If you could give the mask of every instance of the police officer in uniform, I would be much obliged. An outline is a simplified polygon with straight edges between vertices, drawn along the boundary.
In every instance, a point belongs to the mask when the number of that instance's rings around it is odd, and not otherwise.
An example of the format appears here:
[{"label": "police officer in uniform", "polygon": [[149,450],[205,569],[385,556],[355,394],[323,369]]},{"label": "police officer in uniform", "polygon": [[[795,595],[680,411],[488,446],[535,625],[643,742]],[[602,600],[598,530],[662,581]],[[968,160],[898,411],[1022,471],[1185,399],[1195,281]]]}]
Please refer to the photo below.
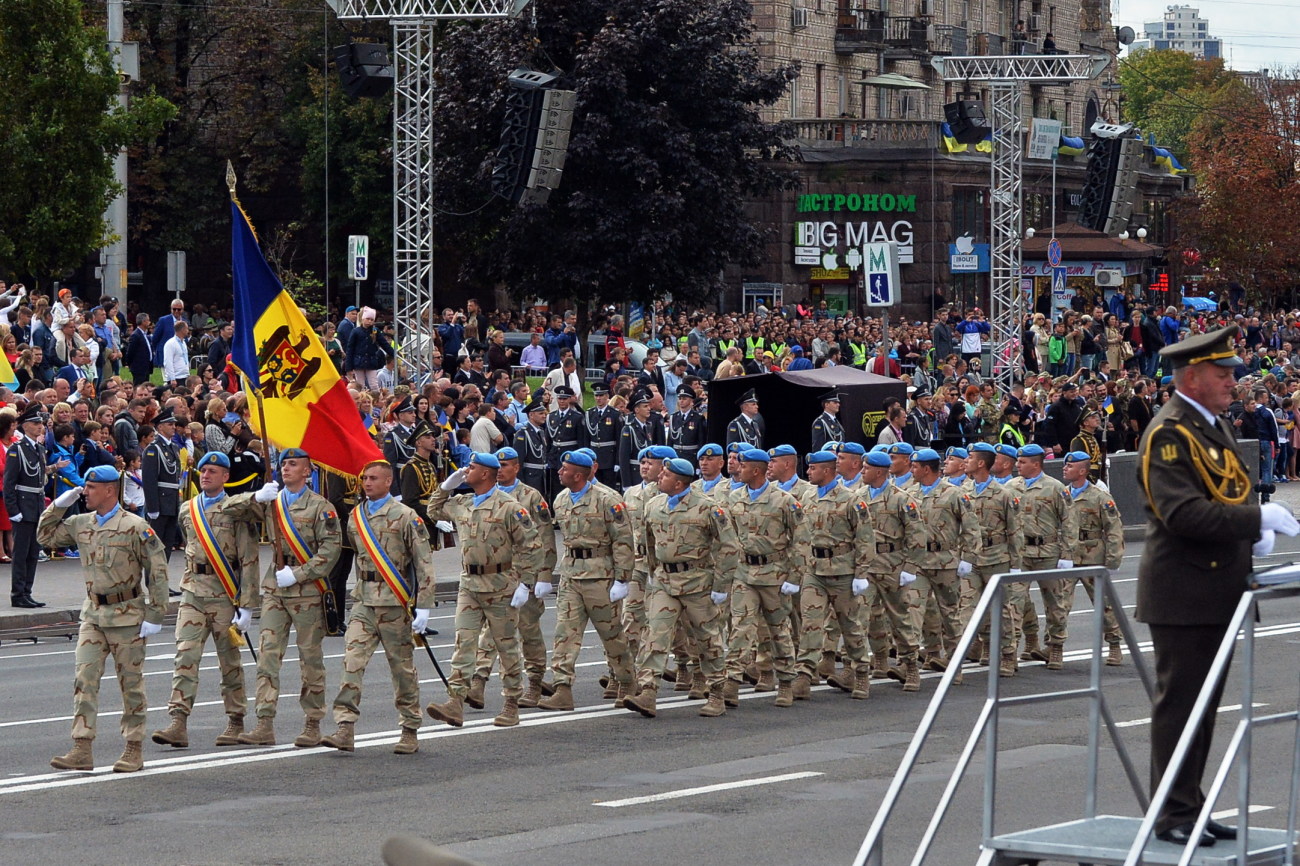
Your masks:
[{"label": "police officer in uniform", "polygon": [[414,455],[414,449],[408,441],[416,423],[416,408],[408,396],[394,410],[397,421],[396,425],[383,436],[383,452],[386,460],[393,466],[395,477],[392,491],[393,495],[400,495],[401,480],[400,478],[402,470]]},{"label": "police officer in uniform", "polygon": [[609,405],[609,390],[603,385],[595,385],[592,389],[596,404],[585,413],[585,426],[588,446],[596,453],[597,471],[597,479],[600,483],[613,487],[618,483],[616,471],[619,442],[623,424],[621,416],[617,409]]},{"label": "police officer in uniform", "polygon": [[828,442],[842,442],[845,438],[845,432],[843,426],[838,417],[841,404],[841,396],[837,391],[831,390],[821,395],[822,412],[813,422],[811,430],[811,452],[821,451]]},{"label": "police officer in uniform", "polygon": [[[1173,367],[1175,394],[1149,424],[1139,445],[1138,479],[1148,498],[1147,542],[1139,566],[1136,616],[1151,627],[1157,681],[1152,708],[1151,780],[1153,790],[1165,772],[1245,586],[1252,555],[1270,554],[1277,531],[1294,536],[1300,528],[1285,506],[1275,503],[1249,505],[1250,482],[1231,427],[1220,416],[1231,403],[1235,379],[1232,369],[1241,363],[1233,345],[1240,329],[1237,325],[1189,338],[1160,350]],[[1199,784],[1211,746],[1217,707],[1225,680],[1221,680],[1154,828],[1159,838],[1182,845],[1191,840],[1192,826],[1205,800]],[[1198,845],[1236,837],[1236,829],[1210,820]]]},{"label": "police officer in uniform", "polygon": [[726,445],[739,442],[756,449],[762,449],[765,435],[765,423],[758,411],[758,400],[754,389],[750,389],[736,401],[736,405],[741,408],[741,413],[728,424],[726,432]]},{"label": "police officer in uniform", "polygon": [[171,409],[165,409],[153,421],[158,434],[145,451],[142,462],[142,477],[146,516],[155,532],[166,547],[168,556],[182,545],[178,523],[180,504],[179,492],[182,469],[180,457],[173,440],[175,429],[175,419]]},{"label": "police officer in uniform", "polygon": [[558,472],[563,454],[568,451],[575,450],[587,444],[585,440],[586,430],[585,419],[581,411],[576,408],[577,396],[570,386],[561,385],[554,389],[554,399],[558,401],[558,410],[549,414],[545,422],[549,441],[548,462],[551,490],[559,490]]},{"label": "police officer in uniform", "polygon": [[516,431],[513,440],[513,447],[520,456],[521,466],[519,480],[542,493],[549,501],[552,488],[547,464],[550,448],[549,436],[546,427],[547,410],[544,404],[536,397],[524,409],[526,420]]},{"label": "police officer in uniform", "polygon": [[649,422],[651,396],[645,391],[640,391],[633,395],[630,405],[631,413],[624,424],[620,436],[618,455],[618,464],[620,489],[627,490],[641,483],[639,464],[640,454],[649,446],[664,443],[655,441],[654,429]]},{"label": "police officer in uniform", "polygon": [[695,408],[696,393],[689,385],[683,385],[677,389],[678,411],[671,415],[668,422],[667,443],[682,459],[688,460],[693,467],[698,465],[697,451],[707,440],[707,423],[705,417]]},{"label": "police officer in uniform", "polygon": [[46,418],[39,404],[33,402],[18,419],[18,426],[23,435],[21,439],[7,448],[3,482],[5,506],[13,524],[13,546],[11,578],[11,605],[16,608],[38,608],[46,606],[31,596],[41,546],[37,542],[37,525],[44,507],[44,491],[47,474],[46,454],[44,445]]}]

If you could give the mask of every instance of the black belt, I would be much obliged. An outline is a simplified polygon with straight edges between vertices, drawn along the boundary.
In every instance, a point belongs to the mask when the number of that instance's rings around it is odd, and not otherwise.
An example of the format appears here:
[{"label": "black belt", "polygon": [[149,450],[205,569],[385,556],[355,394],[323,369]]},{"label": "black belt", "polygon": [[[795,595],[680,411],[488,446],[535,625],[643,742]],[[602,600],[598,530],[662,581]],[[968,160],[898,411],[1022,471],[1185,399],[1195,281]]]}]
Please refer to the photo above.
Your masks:
[{"label": "black belt", "polygon": [[588,560],[599,556],[603,556],[607,554],[606,550],[602,548],[568,548],[568,552],[571,558],[575,560]]},{"label": "black belt", "polygon": [[1099,533],[1095,534],[1080,532],[1077,538],[1081,541],[1094,540],[1099,540],[1105,538],[1104,534]]},{"label": "black belt", "polygon": [[689,570],[694,566],[689,562],[669,563],[665,562],[660,564],[665,572],[671,574],[676,574],[685,572]]},{"label": "black belt", "polygon": [[[812,550],[814,557],[823,559],[832,558],[837,554],[836,548],[829,548],[817,547],[813,546]],[[846,548],[843,552],[848,552],[848,548]]]},{"label": "black belt", "polygon": [[645,545],[638,544],[636,547],[636,556],[645,556],[647,552]]},{"label": "black belt", "polygon": [[888,553],[893,552],[896,548],[892,542],[876,542],[876,553]]},{"label": "black belt", "polygon": [[[216,574],[215,570],[210,563],[195,563],[193,567],[194,574]],[[232,566],[231,569],[232,574],[238,575],[241,570],[239,566]]]},{"label": "black belt", "polygon": [[380,578],[377,572],[358,571],[358,579],[364,582],[378,582]]},{"label": "black belt", "polygon": [[510,568],[511,562],[501,563],[477,565],[466,564],[465,569],[468,575],[478,576],[496,574],[506,571]]},{"label": "black belt", "polygon": [[131,589],[117,594],[106,595],[88,592],[90,598],[100,605],[109,605],[116,604],[135,599],[141,595],[141,591],[139,587],[135,587]]},{"label": "black belt", "polygon": [[1005,534],[996,534],[994,535],[987,535],[983,537],[983,544],[988,545],[1002,543],[1006,542],[1007,538]]},{"label": "black belt", "polygon": [[1026,545],[1031,546],[1039,546],[1044,545],[1047,541],[1046,537],[1036,536],[1026,536],[1024,538]]},{"label": "black belt", "polygon": [[927,542],[926,547],[926,552],[942,552],[944,549],[944,545],[940,542]]},{"label": "black belt", "polygon": [[769,564],[769,557],[765,555],[757,555],[745,554],[745,561],[747,565],[754,566],[761,566]]}]

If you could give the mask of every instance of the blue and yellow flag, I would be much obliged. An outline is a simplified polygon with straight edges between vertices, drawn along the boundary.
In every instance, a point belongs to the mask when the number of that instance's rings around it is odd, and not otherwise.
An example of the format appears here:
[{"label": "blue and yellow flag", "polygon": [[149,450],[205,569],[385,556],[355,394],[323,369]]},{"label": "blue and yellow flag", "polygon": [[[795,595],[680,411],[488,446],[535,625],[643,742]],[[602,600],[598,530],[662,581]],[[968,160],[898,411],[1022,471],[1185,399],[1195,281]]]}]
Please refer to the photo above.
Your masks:
[{"label": "blue and yellow flag", "polygon": [[1060,143],[1058,147],[1058,154],[1062,156],[1075,156],[1083,154],[1085,150],[1085,143],[1083,137],[1074,137],[1062,135],[1060,138]]},{"label": "blue and yellow flag", "polygon": [[946,122],[941,123],[941,139],[942,145],[946,152],[951,153],[959,153],[968,151],[968,145],[957,141],[953,134],[950,125]]},{"label": "blue and yellow flag", "polygon": [[1154,157],[1154,162],[1156,166],[1162,168],[1172,175],[1179,175],[1187,171],[1169,150],[1158,146],[1152,146]]}]

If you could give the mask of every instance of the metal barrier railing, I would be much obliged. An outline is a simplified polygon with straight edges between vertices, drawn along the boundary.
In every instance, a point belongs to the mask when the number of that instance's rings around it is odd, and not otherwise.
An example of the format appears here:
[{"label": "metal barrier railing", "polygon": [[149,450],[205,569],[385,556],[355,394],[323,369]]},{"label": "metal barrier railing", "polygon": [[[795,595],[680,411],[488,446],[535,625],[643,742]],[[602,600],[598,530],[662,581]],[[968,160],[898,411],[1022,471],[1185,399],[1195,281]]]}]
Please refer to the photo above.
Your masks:
[{"label": "metal barrier railing", "polygon": [[958,674],[986,616],[990,618],[990,659],[1001,645],[1006,584],[1092,578],[1097,588],[1091,622],[1092,652],[1089,687],[1003,697],[997,669],[990,665],[987,697],[910,863],[922,865],[981,738],[986,738],[982,833],[985,845],[995,837],[998,726],[1002,708],[1085,698],[1090,704],[1088,777],[1084,811],[1089,818],[1096,817],[1099,749],[1103,722],[1134,794],[1144,811],[1148,805],[1145,785],[1134,766],[1102,692],[1104,609],[1110,605],[1139,677],[1149,696],[1153,691],[1153,679],[1107,569],[1097,567],[1005,573],[993,576],[971,613],[969,623],[951,656],[955,663],[949,665],[907,749],[855,859],[854,866],[884,866],[884,831]]}]

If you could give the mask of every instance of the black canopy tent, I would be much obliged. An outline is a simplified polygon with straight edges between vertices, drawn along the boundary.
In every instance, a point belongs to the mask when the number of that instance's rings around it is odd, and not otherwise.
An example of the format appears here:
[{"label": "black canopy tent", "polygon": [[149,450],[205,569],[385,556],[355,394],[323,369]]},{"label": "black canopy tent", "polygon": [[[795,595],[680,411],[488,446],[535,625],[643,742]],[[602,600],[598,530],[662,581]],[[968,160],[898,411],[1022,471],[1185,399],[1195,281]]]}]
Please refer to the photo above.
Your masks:
[{"label": "black canopy tent", "polygon": [[803,455],[811,447],[811,424],[821,411],[820,395],[833,388],[842,394],[840,417],[848,439],[870,447],[875,441],[878,429],[885,423],[882,405],[887,397],[906,400],[906,387],[903,381],[843,366],[811,370],[729,378],[708,382],[709,408],[708,428],[710,441],[725,444],[727,424],[740,413],[736,401],[751,388],[755,390],[766,427],[765,447],[771,448],[778,444],[791,444]]}]

